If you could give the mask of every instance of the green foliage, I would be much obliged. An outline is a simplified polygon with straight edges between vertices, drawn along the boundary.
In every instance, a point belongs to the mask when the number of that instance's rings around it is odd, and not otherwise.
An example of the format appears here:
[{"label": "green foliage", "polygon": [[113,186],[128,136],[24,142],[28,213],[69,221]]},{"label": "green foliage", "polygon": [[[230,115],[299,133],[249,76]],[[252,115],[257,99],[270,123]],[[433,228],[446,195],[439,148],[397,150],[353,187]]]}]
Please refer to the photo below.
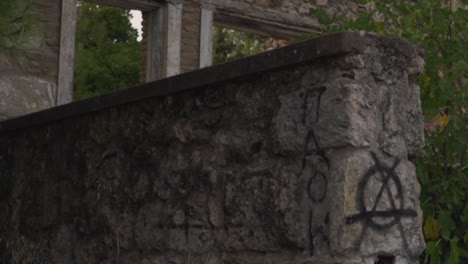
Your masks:
[{"label": "green foliage", "polygon": [[9,50],[19,47],[27,41],[27,38],[34,29],[34,18],[29,12],[31,4],[31,0],[0,0],[0,51]]},{"label": "green foliage", "polygon": [[217,64],[222,63],[234,60],[243,57],[259,53],[263,51],[262,46],[266,41],[268,39],[266,37],[262,37],[251,33],[246,33],[230,29],[215,27],[214,30],[213,43],[214,41],[213,56],[213,64]]},{"label": "green foliage", "polygon": [[373,1],[354,1],[360,4],[375,5],[375,12],[362,14],[354,21],[345,21],[342,16],[328,17],[323,10],[310,10],[325,27],[324,33],[336,31],[357,30],[373,31],[379,34],[385,34],[405,39],[412,42],[426,47],[426,66],[424,75],[420,77],[421,97],[426,121],[430,120],[444,107],[448,107],[449,123],[442,132],[427,133],[425,155],[417,159],[417,170],[422,189],[421,198],[425,221],[424,230],[427,242],[427,248],[423,259],[424,263],[468,263],[468,257],[468,124],[468,117],[462,113],[463,109],[468,110],[468,55],[467,35],[468,29],[468,11],[450,5],[454,1],[431,0],[407,1],[391,1],[387,0]]},{"label": "green foliage", "polygon": [[76,40],[76,55],[74,89],[74,96],[75,100],[81,99],[111,92],[116,90],[123,89],[138,83],[140,67],[140,45],[137,40],[138,34],[136,30],[132,28],[130,23],[131,15],[129,10],[83,2],[80,2],[78,8],[78,14]]}]

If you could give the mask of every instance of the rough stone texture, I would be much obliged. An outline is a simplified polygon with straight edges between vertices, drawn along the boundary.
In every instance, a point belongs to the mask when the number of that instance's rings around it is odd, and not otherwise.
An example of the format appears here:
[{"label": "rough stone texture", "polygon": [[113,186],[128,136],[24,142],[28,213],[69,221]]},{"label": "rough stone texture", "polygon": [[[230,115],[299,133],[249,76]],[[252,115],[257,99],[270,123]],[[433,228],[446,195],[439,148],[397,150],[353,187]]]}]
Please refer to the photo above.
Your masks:
[{"label": "rough stone texture", "polygon": [[55,105],[55,96],[57,88],[59,47],[60,25],[60,0],[47,1],[33,0],[30,13],[36,17],[37,28],[32,39],[17,51],[15,55],[3,50],[0,55],[0,120],[4,120],[10,118],[49,108]]},{"label": "rough stone texture", "polygon": [[13,117],[33,112],[51,107],[54,103],[54,99],[53,95],[55,91],[55,88],[52,83],[43,80],[36,77],[12,74],[7,77],[5,76],[0,76],[0,99],[0,120],[4,120]]},{"label": "rough stone texture", "polygon": [[[348,33],[331,37],[338,49],[334,54],[293,65],[278,65],[276,69],[193,89],[119,105],[92,113],[82,114],[77,110],[69,118],[15,130],[0,122],[0,255],[6,261],[23,256],[19,250],[26,248],[49,263],[288,263],[374,263],[382,257],[394,258],[394,263],[417,263],[417,256],[425,249],[421,228],[422,214],[419,207],[419,189],[414,166],[408,159],[423,147],[422,118],[415,76],[422,70],[414,63],[423,61],[421,48],[396,40],[356,33]],[[322,38],[305,45],[277,50],[269,54],[300,54],[324,52],[327,38]],[[233,67],[253,67],[249,59],[232,63]],[[214,69],[201,70],[199,78],[211,77],[201,75]],[[75,107],[86,106],[86,102],[77,102]],[[116,97],[102,97],[102,102]],[[120,93],[123,98],[132,91]],[[229,65],[217,66],[229,70]],[[12,245],[25,244],[20,248]]]}]

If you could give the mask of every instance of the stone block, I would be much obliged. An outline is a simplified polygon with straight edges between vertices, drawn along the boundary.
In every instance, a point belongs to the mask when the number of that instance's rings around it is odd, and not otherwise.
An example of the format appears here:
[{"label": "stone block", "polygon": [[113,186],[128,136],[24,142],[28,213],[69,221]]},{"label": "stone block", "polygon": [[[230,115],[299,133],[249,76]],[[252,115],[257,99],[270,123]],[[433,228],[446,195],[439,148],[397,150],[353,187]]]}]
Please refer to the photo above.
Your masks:
[{"label": "stone block", "polygon": [[19,116],[34,112],[52,107],[54,105],[55,83],[51,82],[31,76],[24,76],[13,74],[9,76],[0,76],[0,120],[4,120],[10,118]]}]

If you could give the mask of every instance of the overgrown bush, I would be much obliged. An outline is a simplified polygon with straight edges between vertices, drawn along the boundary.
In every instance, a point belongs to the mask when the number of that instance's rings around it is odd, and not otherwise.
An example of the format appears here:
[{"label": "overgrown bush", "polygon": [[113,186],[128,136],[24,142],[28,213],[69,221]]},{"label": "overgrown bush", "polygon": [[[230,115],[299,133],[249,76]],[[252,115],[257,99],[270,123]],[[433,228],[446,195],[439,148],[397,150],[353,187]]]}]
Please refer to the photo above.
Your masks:
[{"label": "overgrown bush", "polygon": [[27,38],[33,30],[35,25],[33,16],[29,12],[31,4],[31,0],[0,0],[0,52],[17,48],[24,44],[27,40]]}]

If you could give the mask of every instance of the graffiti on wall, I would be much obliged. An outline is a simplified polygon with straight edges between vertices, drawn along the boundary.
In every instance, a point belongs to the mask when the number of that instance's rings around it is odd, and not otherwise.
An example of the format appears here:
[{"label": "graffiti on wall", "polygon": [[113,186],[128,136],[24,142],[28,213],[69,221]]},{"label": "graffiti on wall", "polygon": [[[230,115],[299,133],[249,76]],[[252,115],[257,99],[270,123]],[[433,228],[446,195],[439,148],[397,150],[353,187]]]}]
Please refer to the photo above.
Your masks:
[{"label": "graffiti on wall", "polygon": [[[409,245],[406,237],[401,219],[407,217],[417,217],[417,212],[412,209],[405,209],[405,202],[403,192],[402,184],[399,177],[395,171],[401,160],[396,158],[391,166],[387,166],[382,163],[374,152],[370,152],[374,163],[363,176],[358,184],[356,200],[359,213],[348,217],[345,220],[346,224],[353,224],[359,222],[363,223],[363,229],[360,237],[357,242],[360,244],[368,228],[381,231],[390,229],[396,225],[401,234],[403,245],[406,249]],[[369,193],[368,188],[371,182],[377,182],[379,186],[377,193]],[[383,199],[385,195],[388,199]],[[369,204],[368,201],[374,201]]]},{"label": "graffiti on wall", "polygon": [[316,246],[320,247],[325,244],[329,248],[329,243],[328,234],[326,229],[329,219],[329,214],[321,212],[323,203],[327,195],[328,183],[327,177],[329,166],[329,160],[324,151],[320,146],[315,134],[314,128],[317,124],[320,118],[320,106],[322,95],[326,91],[326,87],[322,86],[318,88],[307,90],[304,95],[304,106],[303,125],[308,129],[302,164],[302,168],[307,190],[306,190],[308,199],[311,205],[308,217],[308,235],[310,256],[312,256],[317,249]]}]

